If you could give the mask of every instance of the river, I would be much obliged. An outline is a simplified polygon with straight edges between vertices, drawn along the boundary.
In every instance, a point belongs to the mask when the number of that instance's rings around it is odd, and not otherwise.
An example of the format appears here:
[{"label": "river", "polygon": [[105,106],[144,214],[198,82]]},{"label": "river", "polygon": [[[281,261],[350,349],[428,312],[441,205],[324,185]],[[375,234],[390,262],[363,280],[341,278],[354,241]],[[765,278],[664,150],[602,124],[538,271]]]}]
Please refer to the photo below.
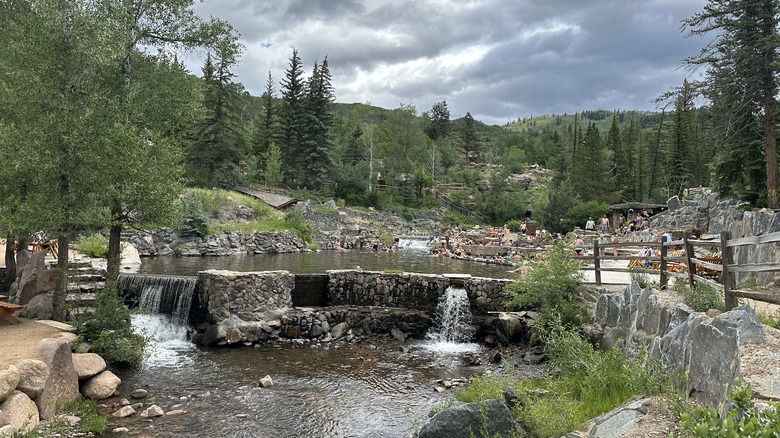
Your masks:
[{"label": "river", "polygon": [[[120,393],[127,398],[134,389],[143,388],[149,392],[144,408],[153,402],[165,410],[184,409],[184,415],[145,419],[134,416],[127,419],[112,419],[110,427],[126,426],[131,430],[126,436],[141,437],[408,437],[427,420],[429,412],[451,396],[450,390],[440,393],[435,390],[439,380],[466,379],[484,368],[465,365],[462,352],[481,349],[473,343],[456,349],[423,340],[408,341],[404,344],[375,342],[359,344],[314,342],[299,346],[284,342],[260,347],[208,348],[196,347],[187,341],[190,328],[172,325],[168,316],[152,314],[133,315],[133,327],[157,339],[147,350],[143,364],[136,369],[121,372]],[[374,253],[370,250],[324,251],[314,253],[202,258],[167,257],[144,259],[140,273],[191,275],[203,269],[223,269],[249,271],[286,269],[294,273],[314,273],[359,266],[367,270],[401,270],[412,272],[471,274],[475,276],[508,277],[508,267],[434,257],[422,251],[402,249],[395,253]],[[265,374],[272,376],[274,387],[260,388],[257,383]],[[114,398],[102,411],[108,414],[116,409],[120,398]]]}]

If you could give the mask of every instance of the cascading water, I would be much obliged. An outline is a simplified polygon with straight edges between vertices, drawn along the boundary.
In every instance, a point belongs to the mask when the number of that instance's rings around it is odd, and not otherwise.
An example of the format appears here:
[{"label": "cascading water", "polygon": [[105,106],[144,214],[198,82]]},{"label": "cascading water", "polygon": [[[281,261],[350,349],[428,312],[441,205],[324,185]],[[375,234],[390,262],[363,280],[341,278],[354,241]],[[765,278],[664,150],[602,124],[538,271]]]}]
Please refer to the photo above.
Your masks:
[{"label": "cascading water", "polygon": [[481,349],[480,345],[469,342],[474,334],[474,329],[471,325],[472,316],[467,291],[463,287],[450,286],[440,298],[434,317],[434,324],[426,336],[430,343],[425,347],[432,350],[451,352],[459,352],[476,351]]},{"label": "cascading water", "polygon": [[139,308],[149,311],[133,314],[131,323],[134,331],[151,339],[145,352],[143,366],[147,368],[166,367],[181,367],[192,362],[188,356],[183,356],[181,352],[194,348],[189,340],[193,332],[192,328],[188,325],[189,314],[196,283],[196,277],[120,275],[118,289],[138,296]]},{"label": "cascading water", "polygon": [[430,250],[431,246],[431,242],[432,238],[427,236],[399,236],[399,248],[409,249],[416,250]]}]

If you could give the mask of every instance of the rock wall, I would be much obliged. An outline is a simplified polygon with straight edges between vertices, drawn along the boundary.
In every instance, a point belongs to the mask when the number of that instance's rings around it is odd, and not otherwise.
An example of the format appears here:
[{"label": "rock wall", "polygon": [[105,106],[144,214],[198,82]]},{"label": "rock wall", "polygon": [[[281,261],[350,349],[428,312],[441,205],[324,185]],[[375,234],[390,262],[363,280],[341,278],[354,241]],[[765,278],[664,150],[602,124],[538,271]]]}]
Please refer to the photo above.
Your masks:
[{"label": "rock wall", "polygon": [[[295,276],[286,271],[243,273],[212,270],[199,272],[195,314],[200,315],[197,335],[193,338],[193,342],[206,345],[253,344],[281,338],[295,339],[330,340],[345,337],[349,341],[373,334],[390,334],[397,339],[422,336],[429,327],[440,298],[451,283],[451,278],[439,275],[361,271],[328,271],[327,307],[316,309],[293,309],[291,293],[295,286]],[[509,281],[484,278],[463,279],[474,315],[484,315],[491,311],[503,310],[504,288]]]},{"label": "rock wall", "polygon": [[234,315],[244,321],[258,321],[271,319],[268,313],[280,312],[292,307],[292,301],[291,292],[294,286],[295,276],[286,271],[250,272],[238,272],[215,270],[199,271],[197,292],[199,305],[205,312],[207,316],[207,323],[218,324]]},{"label": "rock wall", "polygon": [[[680,200],[675,196],[666,203],[670,209],[650,218],[650,228],[657,231],[698,229],[707,234],[717,236],[723,231],[730,231],[733,238],[763,235],[780,231],[780,216],[770,210],[745,211],[740,208],[742,204],[732,200],[721,200],[716,193],[703,193],[690,200]],[[734,261],[741,264],[776,262],[780,261],[777,245],[764,244],[737,248]],[[762,273],[755,276],[759,284],[766,284],[774,279],[775,273]],[[744,280],[742,273],[738,273],[737,282]]]},{"label": "rock wall", "polygon": [[306,250],[305,244],[296,233],[289,231],[261,232],[257,231],[247,234],[241,232],[225,231],[218,232],[204,237],[192,236],[181,236],[174,230],[170,228],[156,230],[135,232],[128,239],[141,256],[165,256],[169,255],[196,256],[226,256],[244,254],[269,254],[298,252]]},{"label": "rock wall", "polygon": [[634,357],[647,350],[650,360],[656,360],[680,383],[687,383],[689,394],[699,401],[722,411],[735,379],[742,379],[743,357],[747,351],[764,342],[764,331],[754,310],[748,306],[743,306],[711,318],[705,314],[694,311],[674,297],[658,295],[650,287],[642,291],[636,283],[632,283],[622,294],[604,293],[599,297],[592,318],[593,324],[586,327],[586,333],[591,339],[599,341],[603,348],[615,347]]}]

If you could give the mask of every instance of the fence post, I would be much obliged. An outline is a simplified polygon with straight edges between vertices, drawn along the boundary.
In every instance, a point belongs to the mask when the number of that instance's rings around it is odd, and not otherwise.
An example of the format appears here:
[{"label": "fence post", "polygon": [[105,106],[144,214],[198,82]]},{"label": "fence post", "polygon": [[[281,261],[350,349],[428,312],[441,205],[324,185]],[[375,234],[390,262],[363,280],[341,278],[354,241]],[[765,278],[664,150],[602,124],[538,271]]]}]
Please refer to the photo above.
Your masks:
[{"label": "fence post", "polygon": [[667,275],[667,263],[666,259],[667,255],[667,250],[668,246],[664,245],[665,237],[661,235],[660,260],[660,286],[662,289],[666,287],[668,282]]},{"label": "fence post", "polygon": [[595,285],[601,285],[600,259],[600,250],[598,242],[598,239],[594,239],[593,242],[594,264],[595,280]]},{"label": "fence post", "polygon": [[688,281],[690,287],[694,287],[695,283],[693,276],[696,272],[696,265],[692,264],[693,252],[693,245],[689,241],[689,233],[685,232],[683,237],[683,241],[685,250],[686,265],[688,269]]},{"label": "fence post", "polygon": [[738,306],[738,302],[737,297],[733,296],[732,291],[736,286],[736,279],[734,273],[728,270],[728,265],[733,264],[734,254],[734,248],[727,246],[728,240],[732,239],[730,231],[723,231],[721,234],[721,246],[722,262],[721,283],[723,284],[724,292],[724,297],[725,307],[727,311],[732,309]]}]

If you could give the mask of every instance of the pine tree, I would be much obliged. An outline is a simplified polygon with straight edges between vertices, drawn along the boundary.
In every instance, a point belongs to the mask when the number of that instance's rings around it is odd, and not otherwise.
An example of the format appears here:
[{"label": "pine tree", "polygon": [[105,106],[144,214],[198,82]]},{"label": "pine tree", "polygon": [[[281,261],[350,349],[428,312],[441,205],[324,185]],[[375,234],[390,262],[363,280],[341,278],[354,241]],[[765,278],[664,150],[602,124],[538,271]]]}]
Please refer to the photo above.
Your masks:
[{"label": "pine tree", "polygon": [[612,123],[606,138],[606,144],[608,149],[612,155],[612,166],[616,184],[618,189],[621,189],[621,195],[625,200],[625,188],[632,183],[632,179],[631,164],[628,153],[623,144],[617,117],[617,111],[613,115]]},{"label": "pine tree", "polygon": [[[778,92],[777,78],[780,67],[777,61],[780,38],[778,34],[778,0],[709,0],[703,11],[682,22],[685,30],[689,30],[690,35],[703,35],[716,32],[716,38],[696,56],[688,59],[687,64],[708,64],[705,95],[712,101],[712,113],[717,121],[716,126],[724,140],[715,162],[716,188],[723,195],[736,195],[750,202],[763,204],[762,197],[770,208],[778,208],[778,170],[775,129],[776,99]],[[763,157],[763,169],[757,163]]]},{"label": "pine tree", "polygon": [[276,133],[276,114],[273,100],[275,91],[272,75],[269,71],[265,90],[261,97],[262,105],[262,110],[259,117],[253,143],[255,156],[257,160],[257,170],[263,169],[264,159],[269,154],[270,146],[274,141]]},{"label": "pine tree", "polygon": [[238,86],[231,81],[234,76],[230,68],[237,63],[240,50],[236,43],[226,42],[217,46],[216,63],[209,55],[203,68],[205,88],[203,105],[205,110],[205,116],[196,124],[193,143],[186,149],[186,163],[196,184],[207,187],[222,185],[232,186],[238,183],[240,162],[245,157],[246,141],[245,126],[241,119],[238,110],[241,96]]},{"label": "pine tree", "polygon": [[303,152],[302,144],[305,127],[304,107],[305,89],[301,60],[296,49],[294,49],[288,68],[285,73],[285,78],[282,82],[282,102],[280,110],[280,148],[282,152],[284,167],[285,178],[292,180],[297,177],[303,181],[306,177],[303,170],[303,164],[299,159]]},{"label": "pine tree", "polygon": [[437,140],[442,139],[449,135],[450,127],[450,113],[447,107],[446,101],[442,101],[434,104],[431,110],[430,117],[430,124],[426,132],[429,138],[433,140]]},{"label": "pine tree", "polygon": [[479,148],[479,141],[476,133],[475,122],[471,114],[467,112],[464,118],[465,123],[460,132],[460,146],[467,163],[473,162],[478,154]]},{"label": "pine tree", "polygon": [[675,102],[675,109],[672,117],[668,143],[665,153],[665,176],[670,196],[675,195],[681,196],[684,188],[688,186],[691,180],[691,157],[693,150],[693,127],[692,90],[689,83],[686,79],[678,92]]},{"label": "pine tree", "polygon": [[306,185],[310,187],[321,187],[327,180],[327,174],[331,164],[330,152],[332,148],[331,129],[334,123],[334,118],[332,110],[332,106],[334,99],[327,57],[325,57],[321,66],[315,62],[312,74],[307,84],[304,110],[307,123],[303,135],[301,159],[306,177]]}]

